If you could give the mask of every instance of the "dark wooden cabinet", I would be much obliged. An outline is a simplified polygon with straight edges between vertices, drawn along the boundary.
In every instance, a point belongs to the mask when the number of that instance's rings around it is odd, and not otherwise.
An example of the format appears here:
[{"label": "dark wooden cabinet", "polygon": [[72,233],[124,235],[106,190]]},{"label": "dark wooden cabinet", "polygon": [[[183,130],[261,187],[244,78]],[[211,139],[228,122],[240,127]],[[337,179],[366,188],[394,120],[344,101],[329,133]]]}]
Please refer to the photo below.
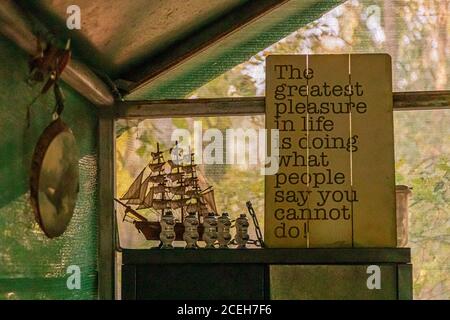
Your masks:
[{"label": "dark wooden cabinet", "polygon": [[[122,250],[122,299],[273,299],[412,299],[412,268],[410,262],[410,248],[379,248],[337,249],[298,249],[196,250],[175,249],[171,250]],[[369,289],[366,283],[369,275],[366,268],[371,265],[380,266],[381,289]]]}]

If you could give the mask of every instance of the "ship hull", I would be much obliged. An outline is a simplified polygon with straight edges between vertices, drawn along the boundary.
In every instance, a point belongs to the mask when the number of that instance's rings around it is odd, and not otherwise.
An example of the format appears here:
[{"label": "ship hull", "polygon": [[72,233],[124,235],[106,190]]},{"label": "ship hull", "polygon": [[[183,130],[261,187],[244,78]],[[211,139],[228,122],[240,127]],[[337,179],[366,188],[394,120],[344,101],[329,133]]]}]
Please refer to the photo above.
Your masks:
[{"label": "ship hull", "polygon": [[[161,227],[159,222],[147,221],[133,221],[134,224],[137,230],[143,234],[147,240],[160,240]],[[181,223],[175,223],[175,232],[176,236],[175,241],[183,241],[184,225]],[[199,240],[202,240],[203,233],[205,229],[201,223],[198,228],[199,236]]]}]

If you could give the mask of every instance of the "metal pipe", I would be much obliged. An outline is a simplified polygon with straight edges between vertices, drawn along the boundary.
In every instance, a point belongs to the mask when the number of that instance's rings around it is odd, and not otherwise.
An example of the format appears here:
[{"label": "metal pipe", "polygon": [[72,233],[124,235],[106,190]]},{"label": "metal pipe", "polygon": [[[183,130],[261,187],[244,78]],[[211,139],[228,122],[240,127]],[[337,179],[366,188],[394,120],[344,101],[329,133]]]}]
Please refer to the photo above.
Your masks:
[{"label": "metal pipe", "polygon": [[[71,59],[61,76],[66,83],[94,104],[98,106],[112,106],[114,103],[114,98],[108,86],[100,79],[85,65],[77,60]],[[0,0],[0,32],[15,43],[29,54],[33,55],[36,54],[36,47],[37,39],[28,24],[26,18],[14,2],[10,0]]]}]

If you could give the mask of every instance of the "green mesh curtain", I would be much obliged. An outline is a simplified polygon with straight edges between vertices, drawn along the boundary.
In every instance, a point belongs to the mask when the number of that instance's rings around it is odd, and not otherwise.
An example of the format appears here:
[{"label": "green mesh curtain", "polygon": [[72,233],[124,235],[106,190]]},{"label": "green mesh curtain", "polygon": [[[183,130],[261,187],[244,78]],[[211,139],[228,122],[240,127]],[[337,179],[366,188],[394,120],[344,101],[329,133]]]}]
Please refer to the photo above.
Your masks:
[{"label": "green mesh curtain", "polygon": [[[39,92],[39,85],[33,87],[28,85],[26,81],[28,73],[28,56],[5,38],[0,37],[0,168],[0,299],[89,299],[96,298],[97,287],[96,264],[96,220],[96,173],[97,169],[96,148],[96,108],[65,85],[66,107],[62,118],[72,129],[77,139],[80,155],[80,191],[75,213],[65,234],[53,240],[46,238],[37,225],[28,198],[28,187],[30,160],[38,137],[51,120],[54,104],[54,100],[52,94],[39,98],[32,108],[30,126],[27,128],[27,106]],[[79,266],[81,273],[81,288],[73,290],[67,288],[67,268],[71,265]]]}]

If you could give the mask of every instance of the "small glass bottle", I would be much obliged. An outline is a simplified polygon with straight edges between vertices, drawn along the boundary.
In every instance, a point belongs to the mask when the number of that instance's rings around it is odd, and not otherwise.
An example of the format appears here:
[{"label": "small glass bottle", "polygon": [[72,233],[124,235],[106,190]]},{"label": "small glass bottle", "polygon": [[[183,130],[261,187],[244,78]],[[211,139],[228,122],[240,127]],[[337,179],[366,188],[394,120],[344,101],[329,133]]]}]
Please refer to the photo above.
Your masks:
[{"label": "small glass bottle", "polygon": [[246,214],[240,214],[240,217],[236,219],[236,224],[235,222],[236,228],[236,233],[235,240],[238,246],[237,247],[238,249],[245,248],[247,243],[249,239],[248,229],[249,225],[248,218],[247,220]]},{"label": "small glass bottle", "polygon": [[206,244],[206,248],[214,248],[214,244],[217,240],[217,219],[215,215],[215,213],[211,212],[203,220],[204,231],[203,236],[203,240]]},{"label": "small glass bottle", "polygon": [[199,222],[198,217],[197,219],[196,213],[192,212],[188,214],[184,220],[184,225],[185,229],[184,231],[183,238],[186,243],[186,248],[189,249],[194,249],[198,248],[197,242],[199,238],[198,228]]},{"label": "small glass bottle", "polygon": [[164,213],[164,214],[161,218],[161,219],[160,223],[161,227],[160,239],[162,244],[161,249],[172,249],[173,247],[173,242],[175,239],[175,233],[174,229],[175,225],[175,219],[172,212],[168,211]]},{"label": "small glass bottle", "polygon": [[218,219],[218,225],[217,230],[218,228],[217,237],[218,235],[219,248],[228,248],[228,245],[231,240],[231,235],[230,231],[231,225],[231,221],[227,212],[224,212]]}]

